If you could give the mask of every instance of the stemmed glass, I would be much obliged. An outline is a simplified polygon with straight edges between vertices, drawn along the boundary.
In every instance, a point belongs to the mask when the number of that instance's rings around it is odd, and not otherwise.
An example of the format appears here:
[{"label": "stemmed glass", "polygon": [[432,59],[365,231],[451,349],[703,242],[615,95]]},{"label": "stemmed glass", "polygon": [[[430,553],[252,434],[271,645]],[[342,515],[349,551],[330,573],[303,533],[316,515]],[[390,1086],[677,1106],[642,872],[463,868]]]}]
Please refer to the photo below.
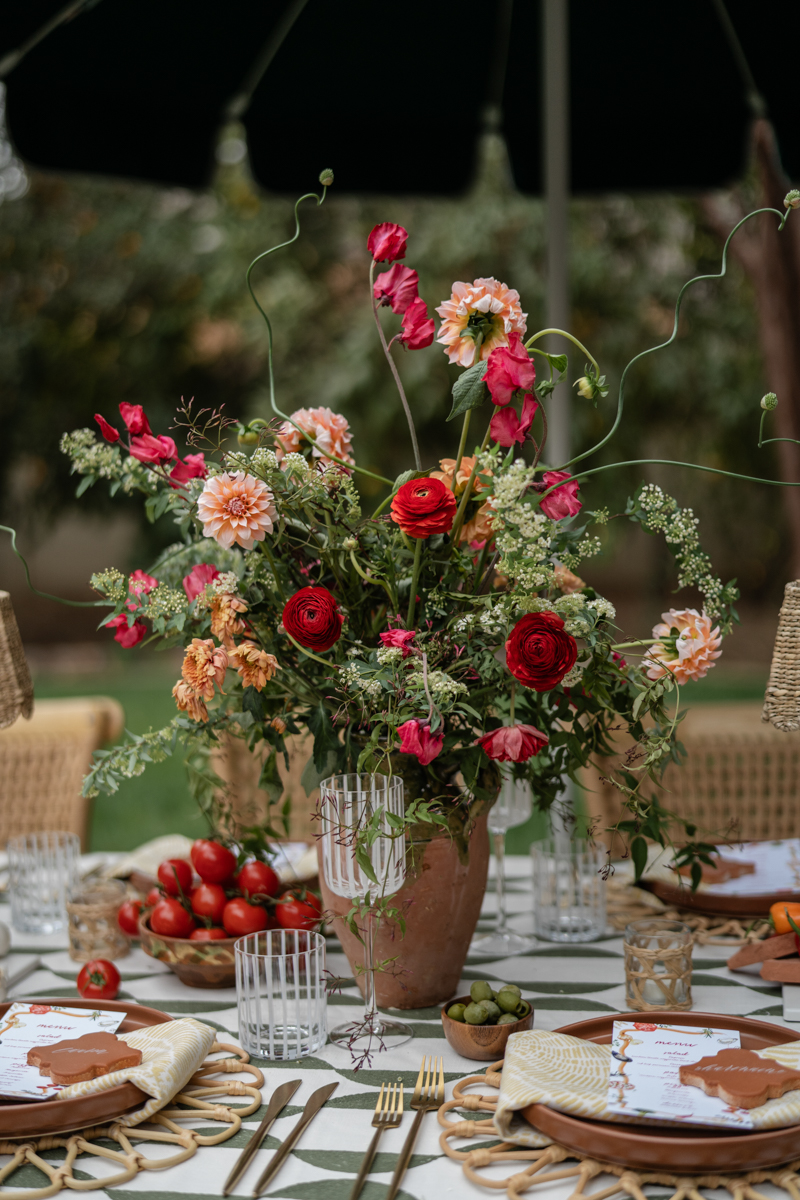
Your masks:
[{"label": "stemmed glass", "polygon": [[[398,1046],[413,1037],[413,1029],[402,1021],[382,1017],[377,1011],[375,997],[374,939],[377,921],[374,905],[378,899],[387,899],[399,891],[405,880],[405,839],[401,822],[404,814],[404,786],[401,778],[367,773],[337,774],[320,784],[320,806],[322,829],[323,870],[327,884],[334,893],[369,906],[361,931],[364,947],[364,1015],[362,1021],[336,1026],[329,1034],[332,1041],[367,1055],[378,1049]],[[374,879],[363,869],[364,854],[369,862]]]},{"label": "stemmed glass", "polygon": [[515,780],[509,769],[504,769],[501,789],[497,800],[489,812],[488,829],[492,837],[496,866],[496,877],[497,916],[494,931],[474,937],[470,949],[471,953],[495,957],[502,957],[520,953],[531,948],[534,943],[534,938],[523,936],[508,928],[505,869],[505,835],[507,830],[528,820],[532,810],[532,799],[530,785],[527,781]]}]

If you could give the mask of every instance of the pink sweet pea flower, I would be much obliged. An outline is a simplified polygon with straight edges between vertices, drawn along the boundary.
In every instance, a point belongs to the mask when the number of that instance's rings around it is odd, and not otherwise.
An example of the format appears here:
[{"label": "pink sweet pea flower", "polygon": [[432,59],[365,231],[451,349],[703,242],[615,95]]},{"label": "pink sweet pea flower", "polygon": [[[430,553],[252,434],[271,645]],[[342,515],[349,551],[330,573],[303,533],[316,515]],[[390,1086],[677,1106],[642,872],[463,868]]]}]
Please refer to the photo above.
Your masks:
[{"label": "pink sweet pea flower", "polygon": [[558,520],[577,515],[582,507],[582,502],[578,499],[579,485],[578,481],[572,477],[570,471],[550,471],[544,473],[542,481],[548,488],[562,480],[570,481],[555,489],[541,501],[541,509],[551,520]]},{"label": "pink sweet pea flower", "polygon": [[417,271],[396,263],[387,272],[383,273],[375,280],[373,292],[376,303],[381,306],[391,305],[392,311],[397,314],[403,314],[411,303],[418,297],[418,289],[419,279]]},{"label": "pink sweet pea flower", "polygon": [[521,763],[538,754],[549,741],[549,737],[531,725],[517,724],[496,729],[479,738],[477,744],[481,746],[488,757],[496,761]]},{"label": "pink sweet pea flower", "polygon": [[187,454],[184,460],[178,459],[176,464],[170,473],[170,478],[175,481],[174,487],[185,483],[194,478],[206,478],[207,470],[203,453],[196,454]]},{"label": "pink sweet pea flower", "polygon": [[397,339],[409,349],[414,350],[430,346],[433,341],[435,330],[434,319],[429,317],[426,302],[419,297],[412,301],[406,310],[402,319],[402,330]]},{"label": "pink sweet pea flower", "polygon": [[408,234],[401,225],[385,222],[375,226],[369,236],[367,246],[375,262],[387,261],[392,262],[405,256]]},{"label": "pink sweet pea flower", "polygon": [[130,434],[134,435],[149,434],[152,432],[147,418],[141,405],[133,405],[125,402],[119,403],[119,410],[123,420]]},{"label": "pink sweet pea flower", "polygon": [[415,630],[406,630],[397,629],[382,632],[379,636],[383,646],[400,648],[402,651],[402,656],[404,660],[412,654],[411,645],[416,634]]},{"label": "pink sweet pea flower", "polygon": [[148,433],[140,436],[132,436],[130,444],[130,454],[142,463],[159,463],[177,458],[176,446],[173,439],[164,435],[156,436]]},{"label": "pink sweet pea flower", "polygon": [[204,591],[206,586],[218,578],[220,573],[215,565],[208,563],[201,563],[194,566],[190,572],[183,579],[183,588],[190,603]]},{"label": "pink sweet pea flower", "polygon": [[99,426],[102,434],[106,441],[113,443],[119,441],[120,437],[119,431],[114,427],[109,424],[101,414],[95,414],[95,419]]},{"label": "pink sweet pea flower", "polygon": [[509,447],[515,444],[524,442],[531,428],[539,404],[530,393],[525,396],[520,419],[512,406],[498,409],[490,423],[490,434],[493,440],[502,446]]},{"label": "pink sweet pea flower", "polygon": [[429,722],[416,719],[412,719],[397,728],[397,732],[401,738],[400,752],[415,755],[422,766],[426,766],[438,756],[443,746],[444,734],[431,734]]},{"label": "pink sweet pea flower", "polygon": [[125,648],[132,648],[144,639],[147,633],[147,628],[143,621],[137,620],[130,627],[126,615],[121,614],[108,621],[106,627],[116,629],[114,640]]},{"label": "pink sweet pea flower", "polygon": [[136,595],[146,594],[158,587],[159,582],[156,578],[149,575],[140,569],[136,569],[129,577],[129,592]]},{"label": "pink sweet pea flower", "polygon": [[484,378],[494,404],[502,406],[507,405],[518,391],[531,392],[535,381],[535,366],[524,347],[520,334],[514,331],[509,337],[509,345],[496,348],[489,355],[487,369]]}]

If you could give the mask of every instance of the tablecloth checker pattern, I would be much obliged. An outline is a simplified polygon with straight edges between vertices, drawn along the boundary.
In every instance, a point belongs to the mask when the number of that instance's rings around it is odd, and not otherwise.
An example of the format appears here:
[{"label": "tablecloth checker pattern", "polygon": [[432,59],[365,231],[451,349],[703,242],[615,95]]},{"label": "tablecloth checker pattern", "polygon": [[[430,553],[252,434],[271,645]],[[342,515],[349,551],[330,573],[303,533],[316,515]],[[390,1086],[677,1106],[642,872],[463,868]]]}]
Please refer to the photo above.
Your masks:
[{"label": "tablecloth checker pattern", "polygon": [[[370,1123],[380,1082],[403,1079],[407,1091],[413,1089],[423,1054],[443,1055],[449,1096],[454,1082],[482,1068],[454,1053],[444,1038],[438,1007],[402,1013],[414,1028],[415,1038],[402,1047],[376,1056],[371,1066],[354,1072],[348,1051],[330,1044],[301,1063],[276,1064],[252,1059],[265,1072],[264,1099],[282,1079],[302,1078],[302,1085],[275,1125],[235,1193],[248,1196],[272,1149],[290,1130],[307,1099],[317,1087],[336,1080],[338,1089],[304,1135],[267,1194],[292,1200],[347,1200],[358,1165],[372,1133]],[[586,1018],[588,1013],[625,1011],[622,936],[616,932],[593,944],[565,946],[540,941],[526,954],[496,961],[471,956],[465,967],[459,993],[477,978],[516,983],[535,1008],[535,1028],[554,1029]],[[192,1015],[211,1024],[222,1041],[239,1045],[235,989],[188,989],[167,969],[137,949],[117,963],[122,977],[121,997],[176,1015]],[[692,989],[695,1010],[747,1015],[784,1026],[780,987],[767,985],[756,972],[751,977],[727,971],[728,946],[695,947]],[[161,1172],[143,1172],[124,1187],[93,1193],[120,1199],[165,1200],[169,1197],[217,1197],[236,1157],[263,1114],[263,1108],[246,1119],[240,1132],[222,1146],[203,1148],[188,1162]],[[465,1179],[459,1166],[441,1152],[436,1115],[426,1117],[401,1194],[402,1200],[439,1200],[443,1197],[487,1196],[487,1192]],[[43,996],[75,997],[76,964],[69,959],[63,934],[37,937],[13,933],[13,950],[40,953],[43,966],[21,984],[11,998]],[[513,927],[524,933],[533,929],[530,863],[525,856],[507,858],[509,910]],[[327,967],[345,980],[341,993],[330,997],[329,1024],[360,1016],[360,996],[336,940],[330,939]],[[364,1200],[381,1200],[408,1129],[409,1117],[400,1128],[384,1133],[377,1162],[362,1194]],[[10,1181],[10,1189],[43,1186],[44,1175],[28,1166]],[[496,902],[491,878],[481,923],[489,928]],[[568,1182],[548,1187],[547,1200],[565,1200],[572,1189]],[[97,1179],[107,1170],[101,1161],[80,1162]],[[0,904],[0,919],[10,924],[8,908]]]}]

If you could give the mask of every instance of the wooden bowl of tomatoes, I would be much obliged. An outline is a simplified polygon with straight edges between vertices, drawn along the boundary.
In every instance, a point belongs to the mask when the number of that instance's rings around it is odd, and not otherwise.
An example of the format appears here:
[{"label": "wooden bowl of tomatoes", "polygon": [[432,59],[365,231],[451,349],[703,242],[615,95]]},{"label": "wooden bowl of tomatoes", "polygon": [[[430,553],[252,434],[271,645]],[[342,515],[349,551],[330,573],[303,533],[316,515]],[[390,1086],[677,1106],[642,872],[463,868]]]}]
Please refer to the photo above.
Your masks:
[{"label": "wooden bowl of tomatoes", "polygon": [[[281,880],[269,864],[255,858],[238,867],[235,855],[219,842],[200,838],[191,849],[191,863],[173,858],[162,863],[158,871],[159,887],[152,889],[138,918],[138,933],[143,951],[167,965],[187,986],[213,988],[233,987],[235,983],[235,942],[246,934],[279,927],[317,929],[321,918],[321,903],[311,892],[304,895],[282,890]],[[195,872],[201,881],[196,885]]]}]

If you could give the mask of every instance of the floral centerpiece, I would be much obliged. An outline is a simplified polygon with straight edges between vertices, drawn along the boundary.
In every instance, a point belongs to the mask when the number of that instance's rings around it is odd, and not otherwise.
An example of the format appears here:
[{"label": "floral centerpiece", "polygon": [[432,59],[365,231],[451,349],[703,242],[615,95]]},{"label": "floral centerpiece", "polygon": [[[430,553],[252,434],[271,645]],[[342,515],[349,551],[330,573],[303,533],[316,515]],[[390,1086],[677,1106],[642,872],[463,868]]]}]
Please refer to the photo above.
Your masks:
[{"label": "floral centerpiece", "polygon": [[[613,731],[625,727],[637,743],[611,781],[624,801],[625,817],[617,826],[641,870],[647,836],[664,842],[669,818],[652,789],[665,765],[678,757],[679,688],[708,674],[735,619],[736,588],[719,580],[699,543],[697,518],[659,487],[644,483],[615,516],[591,508],[585,483],[606,465],[590,467],[586,461],[612,437],[621,420],[629,365],[622,374],[615,420],[600,444],[564,464],[549,460],[544,404],[568,370],[567,358],[541,348],[544,334],[558,332],[575,345],[586,365],[576,389],[588,404],[607,395],[605,380],[592,354],[567,331],[530,331],[519,293],[492,277],[457,283],[431,316],[415,270],[404,264],[409,234],[400,226],[384,222],[369,234],[370,294],[376,329],[408,420],[413,465],[395,481],[365,470],[344,418],[323,405],[286,414],[278,407],[270,357],[271,418],[237,424],[223,414],[182,405],[175,426],[191,451],[180,456],[173,436],[153,432],[141,406],[120,404],[120,422],[98,413],[99,432],[81,429],[62,439],[83,490],[104,479],[114,492],[140,492],[151,520],[171,512],[179,537],[146,571],[105,570],[91,579],[110,611],[103,622],[128,649],[152,640],[185,648],[174,721],[99,756],[85,787],[110,791],[182,742],[193,754],[207,754],[224,733],[266,750],[260,785],[278,806],[282,793],[277,764],[293,734],[310,731],[314,747],[304,778],[309,791],[325,776],[342,770],[401,773],[406,785],[405,829],[411,842],[445,830],[463,860],[469,852],[471,834],[496,797],[501,768],[530,781],[537,805],[546,810],[593,755],[611,755]],[[581,577],[601,548],[600,530],[611,520],[627,519],[665,538],[675,557],[678,585],[700,593],[703,607],[672,608],[644,641],[626,640],[615,624],[614,606]],[[462,369],[452,388],[453,456],[431,463],[420,447],[393,353],[443,352]],[[363,474],[386,490],[374,511],[366,511],[357,484]],[[694,864],[710,850],[684,830],[684,860]],[[226,820],[225,806],[206,804],[219,833]],[[273,336],[250,279],[261,254],[249,268],[246,283]],[[245,836],[274,837],[278,821]],[[323,172],[321,203],[332,176]],[[685,285],[677,304],[673,342]]]}]

